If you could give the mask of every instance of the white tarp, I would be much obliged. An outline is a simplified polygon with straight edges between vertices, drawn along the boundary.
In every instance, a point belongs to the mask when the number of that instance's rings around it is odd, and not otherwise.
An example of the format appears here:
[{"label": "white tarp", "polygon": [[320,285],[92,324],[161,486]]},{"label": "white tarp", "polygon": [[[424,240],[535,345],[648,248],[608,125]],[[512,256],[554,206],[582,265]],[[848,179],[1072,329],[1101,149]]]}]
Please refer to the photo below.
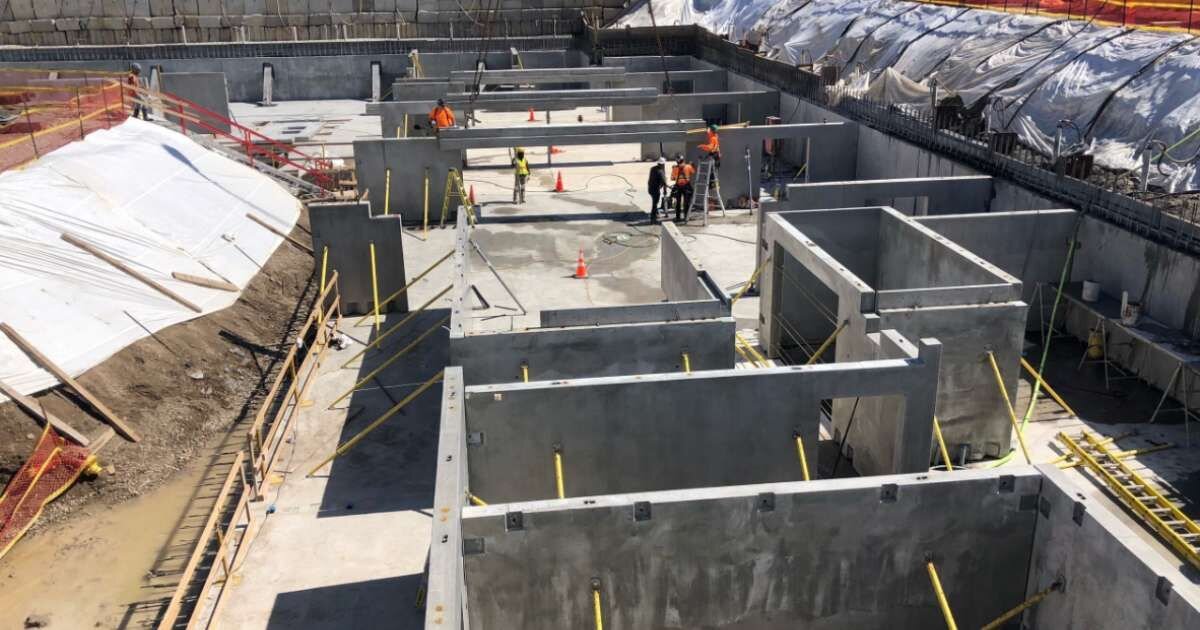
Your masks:
[{"label": "white tarp", "polygon": [[849,60],[848,65],[856,68],[860,65],[873,75],[877,75],[885,69],[892,67],[904,51],[911,43],[924,37],[931,31],[935,31],[967,12],[967,9],[953,8],[936,5],[920,5],[916,8],[901,14],[889,22],[881,26],[861,43],[854,57]]},{"label": "white tarp", "polygon": [[[300,212],[299,202],[269,177],[208,150],[179,133],[132,118],[110,130],[102,130],[48,154],[23,170],[0,172],[0,318],[71,375],[82,373],[152,331],[233,305],[240,294],[201,287],[172,279],[172,271],[215,279],[216,274],[243,288],[282,242],[281,238],[245,217],[249,213],[286,232],[293,226]],[[23,393],[34,393],[57,383],[5,336],[0,334],[0,378]],[[194,312],[89,253],[60,239],[65,232],[78,237],[202,307],[203,313]]]},{"label": "white tarp", "polygon": [[959,47],[968,42],[984,41],[984,34],[999,23],[1009,21],[1009,15],[1000,12],[970,9],[961,14],[952,21],[945,23],[937,29],[929,31],[909,44],[892,67],[908,78],[919,81],[924,79],[952,54]]}]

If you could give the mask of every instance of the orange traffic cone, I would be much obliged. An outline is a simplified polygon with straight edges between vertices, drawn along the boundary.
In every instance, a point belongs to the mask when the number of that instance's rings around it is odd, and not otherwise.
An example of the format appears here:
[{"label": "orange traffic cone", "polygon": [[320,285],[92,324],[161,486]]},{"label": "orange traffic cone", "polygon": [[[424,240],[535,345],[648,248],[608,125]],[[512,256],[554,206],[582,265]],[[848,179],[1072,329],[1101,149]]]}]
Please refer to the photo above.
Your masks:
[{"label": "orange traffic cone", "polygon": [[468,198],[469,204],[473,206],[476,205],[476,201],[475,197],[474,188],[472,184],[469,189],[469,193]]},{"label": "orange traffic cone", "polygon": [[560,193],[565,192],[565,188],[561,171],[558,171],[557,178],[555,187],[554,192]]},{"label": "orange traffic cone", "polygon": [[558,154],[565,153],[565,150],[555,146],[551,145],[550,148],[550,154]]},{"label": "orange traffic cone", "polygon": [[533,107],[529,108],[529,116],[527,122],[536,122],[537,120],[535,114]]},{"label": "orange traffic cone", "polygon": [[583,279],[587,278],[587,266],[584,260],[582,252],[582,247],[580,249],[574,278]]}]

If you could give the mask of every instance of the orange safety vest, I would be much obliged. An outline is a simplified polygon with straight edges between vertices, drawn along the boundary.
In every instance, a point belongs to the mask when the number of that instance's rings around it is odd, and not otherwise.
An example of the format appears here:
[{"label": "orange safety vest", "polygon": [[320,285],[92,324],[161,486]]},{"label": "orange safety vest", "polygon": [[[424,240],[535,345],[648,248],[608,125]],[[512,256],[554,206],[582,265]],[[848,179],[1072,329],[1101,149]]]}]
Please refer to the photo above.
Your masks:
[{"label": "orange safety vest", "polygon": [[718,154],[720,151],[718,134],[711,130],[707,130],[706,144],[700,145],[700,149],[710,154]]},{"label": "orange safety vest", "polygon": [[689,183],[694,173],[695,169],[689,164],[685,164],[676,179],[676,185],[685,185]]},{"label": "orange safety vest", "polygon": [[437,106],[430,113],[429,118],[439,129],[454,126],[456,121],[452,112],[447,106]]},{"label": "orange safety vest", "polygon": [[671,175],[671,180],[676,181],[678,180],[681,168],[680,164],[676,164],[672,166]]}]

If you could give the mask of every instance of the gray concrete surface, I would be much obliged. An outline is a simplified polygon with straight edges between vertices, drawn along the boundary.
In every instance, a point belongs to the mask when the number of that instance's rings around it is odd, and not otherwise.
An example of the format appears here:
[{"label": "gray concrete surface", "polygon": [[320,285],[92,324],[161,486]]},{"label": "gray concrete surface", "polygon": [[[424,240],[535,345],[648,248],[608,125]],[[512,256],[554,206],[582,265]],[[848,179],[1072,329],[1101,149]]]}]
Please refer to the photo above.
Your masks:
[{"label": "gray concrete surface", "polygon": [[[230,117],[229,96],[224,72],[163,72],[161,76],[160,89],[164,92],[192,102],[216,114],[227,121]],[[208,117],[201,117],[206,124],[226,132],[230,132],[230,124]],[[213,133],[212,129],[189,122],[188,129],[194,133],[209,134]]]},{"label": "gray concrete surface", "polygon": [[[324,253],[328,247],[328,270],[338,272],[342,312],[346,314],[362,314],[373,312],[374,300],[370,254],[370,244],[374,242],[377,289],[380,300],[405,286],[404,242],[399,214],[371,216],[369,203],[363,202],[310,203],[309,213],[316,264],[320,266]],[[381,312],[408,311],[408,295],[403,295],[379,305]]]},{"label": "gray concrete surface", "polygon": [[[391,138],[353,141],[357,188],[360,195],[368,193],[373,213],[387,212],[400,216],[406,224],[422,223],[425,218],[425,184],[428,179],[428,217],[431,224],[440,224],[449,169],[453,168],[462,173],[463,152],[441,148],[439,139],[432,137]],[[448,208],[448,221],[457,213],[457,201]],[[390,198],[387,192],[388,174],[390,170]]]},{"label": "gray concrete surface", "polygon": [[[931,629],[944,624],[925,569],[927,554],[937,566],[960,627],[979,627],[1022,599],[1037,514],[1036,501],[1042,479],[1032,468],[1007,472],[965,472],[952,475],[912,475],[656,492],[464,508],[462,534],[472,552],[464,556],[466,603],[472,628],[585,629],[593,626],[591,581],[598,578],[605,628],[686,628],[825,629],[864,628]],[[512,517],[519,512],[521,528],[512,527]]]},{"label": "gray concrete surface", "polygon": [[880,180],[861,180],[787,185],[785,198],[779,201],[778,210],[798,210],[879,206],[892,207],[910,216],[977,213],[988,212],[993,195],[993,182],[990,176],[956,176],[950,177],[915,178]]}]

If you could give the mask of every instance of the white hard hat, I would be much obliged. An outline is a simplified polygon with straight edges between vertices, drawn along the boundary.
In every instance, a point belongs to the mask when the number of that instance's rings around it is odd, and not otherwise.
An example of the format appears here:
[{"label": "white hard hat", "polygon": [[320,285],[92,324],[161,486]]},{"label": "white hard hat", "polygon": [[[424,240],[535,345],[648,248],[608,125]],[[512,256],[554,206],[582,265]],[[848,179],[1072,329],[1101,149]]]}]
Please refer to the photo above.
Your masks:
[{"label": "white hard hat", "polygon": [[661,157],[657,160],[657,164],[661,165],[665,165],[667,163],[666,162],[665,158]]}]

